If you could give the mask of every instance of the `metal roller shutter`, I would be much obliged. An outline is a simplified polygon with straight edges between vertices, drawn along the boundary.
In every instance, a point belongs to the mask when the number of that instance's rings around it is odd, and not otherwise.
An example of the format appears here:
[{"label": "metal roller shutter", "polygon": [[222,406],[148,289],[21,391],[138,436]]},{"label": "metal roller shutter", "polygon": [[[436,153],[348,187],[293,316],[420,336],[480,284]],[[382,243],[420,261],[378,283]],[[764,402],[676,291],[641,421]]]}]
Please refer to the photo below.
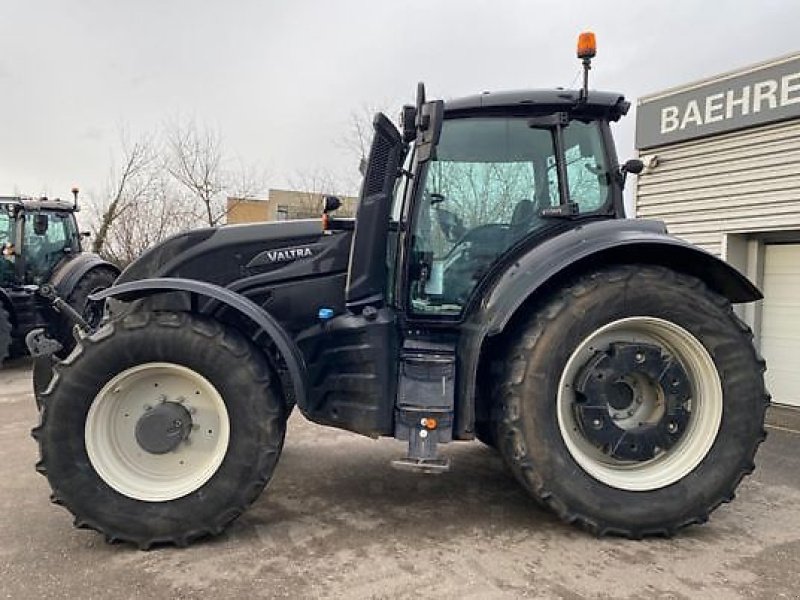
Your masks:
[{"label": "metal roller shutter", "polygon": [[762,352],[767,362],[767,385],[776,403],[800,406],[800,244],[775,244],[765,246],[763,290],[765,298],[763,302],[760,340]]},{"label": "metal roller shutter", "polygon": [[756,233],[800,227],[800,121],[787,122],[665,146],[642,152],[658,155],[659,165],[638,178],[635,199],[636,216],[665,221],[670,232],[717,254],[721,254],[723,234],[738,232]]}]

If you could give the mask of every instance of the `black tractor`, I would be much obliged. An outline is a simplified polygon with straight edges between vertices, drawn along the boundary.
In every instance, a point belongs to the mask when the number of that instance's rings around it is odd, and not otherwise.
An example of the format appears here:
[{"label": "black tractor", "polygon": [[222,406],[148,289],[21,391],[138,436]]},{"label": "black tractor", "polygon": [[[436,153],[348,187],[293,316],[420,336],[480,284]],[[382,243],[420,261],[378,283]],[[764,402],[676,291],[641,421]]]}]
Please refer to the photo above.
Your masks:
[{"label": "black tractor", "polygon": [[[128,267],[113,286],[93,298],[106,301],[104,323],[92,333],[82,336],[41,395],[41,422],[33,431],[42,457],[36,468],[50,480],[53,501],[75,514],[75,524],[145,548],[165,542],[180,545],[221,532],[257,498],[271,478],[282,449],[288,416],[295,405],[309,421],[374,437],[393,437],[406,443],[407,453],[393,462],[397,468],[435,474],[451,467],[441,445],[477,438],[496,448],[529,494],[563,519],[596,533],[636,537],[672,534],[686,525],[705,522],[716,507],[730,500],[743,477],[752,471],[769,398],[763,383],[765,365],[753,347],[751,330],[735,315],[731,304],[756,301],[762,294],[740,273],[712,255],[667,234],[663,223],[624,218],[623,188],[627,174],[642,170],[637,159],[618,165],[610,127],[630,106],[620,93],[563,89],[489,93],[446,101],[427,101],[420,85],[416,105],[403,108],[400,129],[378,113],[355,220],[334,218],[338,199],[326,198],[323,219],[214,228],[185,232],[153,248]],[[585,43],[580,55],[587,68],[594,49]]]},{"label": "black tractor", "polygon": [[0,339],[0,366],[5,358],[25,352],[25,337],[34,329],[45,328],[63,347],[61,351],[65,353],[75,345],[71,320],[46,297],[57,294],[62,300],[59,306],[67,305],[89,320],[98,320],[102,313],[90,314],[92,305],[86,301],[91,293],[109,287],[119,274],[119,269],[94,254],[81,252],[82,235],[79,231],[76,219],[78,189],[74,188],[74,202],[43,198],[0,197]]}]

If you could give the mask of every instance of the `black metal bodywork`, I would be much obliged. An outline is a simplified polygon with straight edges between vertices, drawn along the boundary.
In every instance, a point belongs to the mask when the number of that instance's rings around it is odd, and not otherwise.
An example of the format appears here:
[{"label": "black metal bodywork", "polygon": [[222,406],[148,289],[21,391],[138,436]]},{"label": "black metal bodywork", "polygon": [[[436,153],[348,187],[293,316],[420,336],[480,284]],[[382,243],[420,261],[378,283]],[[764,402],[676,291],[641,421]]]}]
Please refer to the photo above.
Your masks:
[{"label": "black metal bodywork", "polygon": [[[192,231],[175,237],[150,250],[123,273],[116,286],[95,297],[115,299],[107,304],[111,319],[144,303],[150,309],[197,310],[243,328],[272,358],[275,365],[286,374],[284,388],[310,420],[373,436],[407,436],[414,414],[435,414],[446,426],[438,441],[473,438],[475,420],[481,409],[479,376],[487,364],[486,348],[537,299],[568,278],[599,265],[634,263],[658,264],[699,277],[735,303],[760,299],[760,293],[744,276],[714,256],[668,235],[662,223],[624,219],[621,179],[604,210],[585,216],[564,214],[542,230],[521,241],[493,263],[474,290],[462,313],[456,316],[420,316],[409,310],[407,296],[410,274],[412,209],[421,194],[419,183],[429,157],[435,153],[436,136],[427,130],[419,133],[410,169],[401,220],[390,228],[389,207],[404,155],[413,151],[384,117],[379,116],[355,226],[346,221],[326,232],[317,221],[258,224]],[[629,105],[620,94],[591,93],[585,102],[577,91],[549,90],[482,95],[441,103],[418,105],[417,121],[435,128],[436,120],[491,115],[535,116],[555,114],[601,123],[608,164],[619,169],[608,124],[624,115]],[[414,406],[412,390],[427,390],[441,378],[444,396],[435,400],[420,397]]]}]

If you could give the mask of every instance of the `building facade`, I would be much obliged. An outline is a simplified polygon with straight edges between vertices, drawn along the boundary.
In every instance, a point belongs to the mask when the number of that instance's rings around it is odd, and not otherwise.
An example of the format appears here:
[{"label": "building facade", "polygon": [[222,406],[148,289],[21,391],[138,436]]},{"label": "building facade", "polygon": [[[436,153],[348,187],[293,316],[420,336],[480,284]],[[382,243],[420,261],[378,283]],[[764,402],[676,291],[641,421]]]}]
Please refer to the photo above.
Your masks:
[{"label": "building facade", "polygon": [[[231,224],[316,218],[321,217],[324,194],[313,192],[291,190],[269,189],[267,199],[249,199],[227,198],[227,223]],[[340,196],[343,205],[336,211],[336,216],[343,217],[354,217],[358,198]]]},{"label": "building facade", "polygon": [[636,216],[665,221],[670,232],[718,255],[746,274],[764,292],[765,300],[736,309],[754,330],[757,345],[768,362],[767,383],[775,403],[800,407],[800,53],[641,98],[637,106],[636,145],[646,169],[638,178],[634,198]]}]

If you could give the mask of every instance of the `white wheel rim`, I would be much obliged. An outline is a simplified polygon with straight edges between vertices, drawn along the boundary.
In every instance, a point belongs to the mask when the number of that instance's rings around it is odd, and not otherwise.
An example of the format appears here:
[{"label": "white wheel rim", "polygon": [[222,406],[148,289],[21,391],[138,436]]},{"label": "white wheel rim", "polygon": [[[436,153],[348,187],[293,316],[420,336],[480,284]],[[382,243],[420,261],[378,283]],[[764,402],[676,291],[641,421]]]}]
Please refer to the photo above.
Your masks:
[{"label": "white wheel rim", "polygon": [[[568,358],[560,380],[557,398],[557,413],[560,432],[567,448],[573,458],[586,473],[608,486],[629,491],[648,491],[664,488],[682,479],[694,470],[705,457],[713,445],[720,427],[723,406],[721,381],[714,362],[705,347],[690,333],[674,323],[654,317],[631,317],[609,323],[588,336]],[[594,354],[616,342],[655,344],[667,351],[681,363],[691,383],[691,397],[688,403],[690,412],[689,425],[676,445],[647,461],[639,462],[618,460],[606,455],[582,435],[574,414],[575,395],[572,384],[580,370]]]},{"label": "white wheel rim", "polygon": [[[230,433],[230,424],[224,401],[214,386],[200,374],[184,366],[162,362],[142,364],[119,373],[108,382],[92,401],[85,424],[85,445],[90,462],[102,480],[119,493],[134,499],[151,502],[163,502],[179,498],[197,490],[215,474],[226,455]],[[163,454],[153,454],[143,449],[136,440],[135,429],[139,418],[148,410],[163,401],[176,402],[185,407],[191,415],[192,427],[187,439],[171,451]]]}]

